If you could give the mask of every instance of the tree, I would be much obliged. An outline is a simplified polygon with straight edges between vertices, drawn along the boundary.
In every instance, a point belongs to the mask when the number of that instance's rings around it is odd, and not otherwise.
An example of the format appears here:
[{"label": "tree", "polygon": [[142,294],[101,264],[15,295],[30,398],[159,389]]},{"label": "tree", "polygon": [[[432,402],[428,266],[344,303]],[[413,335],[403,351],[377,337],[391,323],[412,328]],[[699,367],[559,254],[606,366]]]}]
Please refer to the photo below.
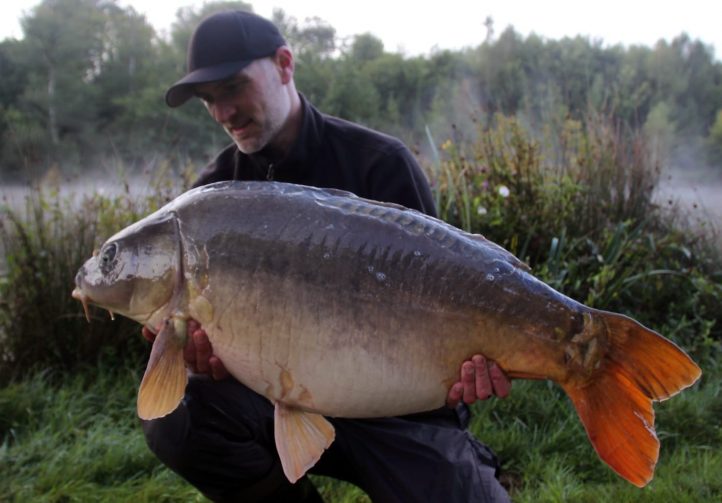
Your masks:
[{"label": "tree", "polygon": [[350,49],[349,57],[355,61],[358,65],[363,65],[380,57],[384,54],[384,46],[382,41],[377,37],[368,32],[363,34],[354,36]]},{"label": "tree", "polygon": [[22,19],[21,23],[25,35],[27,56],[36,66],[30,70],[30,83],[24,96],[32,109],[43,112],[39,119],[47,124],[50,143],[57,146],[63,134],[83,131],[87,123],[93,121],[95,113],[95,92],[91,83],[97,72],[103,49],[104,20],[100,0],[45,0],[33,10],[31,15]]},{"label": "tree", "polygon": [[710,131],[707,141],[710,162],[722,168],[722,108],[717,113],[715,121]]},{"label": "tree", "polygon": [[17,174],[24,168],[26,163],[37,161],[34,155],[36,151],[35,145],[42,143],[44,135],[37,122],[32,122],[20,109],[22,105],[20,98],[23,94],[29,80],[28,67],[25,63],[26,59],[23,55],[23,45],[21,41],[15,40],[5,40],[0,43],[0,102],[0,173]]},{"label": "tree", "polygon": [[335,115],[373,127],[375,126],[379,118],[379,112],[381,99],[378,90],[371,79],[367,69],[368,63],[383,55],[383,43],[377,38],[370,34],[356,35],[350,47],[337,64],[328,91],[321,104],[323,109],[329,113]]},{"label": "tree", "polygon": [[22,42],[15,40],[3,40],[0,44],[0,74],[2,77],[0,80],[0,108],[7,108],[16,104],[18,98],[27,84],[28,76],[28,71],[27,66],[23,65],[21,55]]},{"label": "tree", "polygon": [[279,29],[294,52],[296,63],[295,81],[299,90],[314,103],[321,103],[328,94],[329,86],[333,76],[335,62],[331,60],[336,50],[336,30],[325,21],[317,17],[306,19],[302,26],[295,18],[287,16],[282,9],[274,9],[272,20]]},{"label": "tree", "polygon": [[[591,110],[600,111],[668,145],[675,147],[705,139],[711,158],[719,160],[722,100],[722,63],[716,61],[710,47],[683,34],[670,42],[660,41],[653,47],[609,47],[582,37],[547,40],[533,34],[524,38],[511,27],[496,35],[492,19],[485,20],[487,38],[475,50],[437,51],[428,56],[411,58],[385,50],[382,40],[370,33],[358,34],[342,45],[333,27],[317,16],[300,22],[277,8],[272,17],[295,52],[297,88],[324,111],[390,132],[410,142],[426,141],[426,126],[439,138],[458,137],[475,131],[478,119],[484,121],[497,112],[519,116],[537,131],[559,130],[570,118],[582,122]],[[109,143],[115,157],[134,164],[168,156],[182,164],[206,158],[229,140],[196,100],[176,109],[168,109],[162,99],[168,87],[185,73],[186,49],[193,30],[208,14],[229,9],[253,10],[250,3],[223,1],[179,9],[168,39],[159,38],[145,19],[130,7],[120,7],[115,0],[44,0],[23,19],[24,39],[0,42],[0,165],[3,173],[29,163],[57,162],[76,165],[81,157],[86,165],[107,157]]]},{"label": "tree", "polygon": [[194,7],[184,7],[179,9],[176,13],[176,19],[171,28],[171,42],[173,47],[177,50],[179,55],[177,73],[179,75],[185,71],[185,58],[188,45],[193,32],[202,19],[215,13],[230,10],[240,10],[249,12],[253,12],[253,8],[251,4],[241,1],[212,1],[203,4],[197,11]]},{"label": "tree", "polygon": [[297,59],[318,61],[332,56],[336,48],[336,30],[324,20],[318,17],[307,18],[302,26],[295,18],[289,16],[281,9],[273,9],[272,21],[279,29],[288,43],[294,51]]},{"label": "tree", "polygon": [[364,71],[379,94],[379,122],[377,126],[393,134],[401,136],[422,126],[422,104],[423,82],[425,70],[423,58],[405,58],[399,54],[391,53],[386,53],[365,64]]},{"label": "tree", "polygon": [[674,145],[674,138],[676,130],[675,123],[670,119],[671,112],[671,108],[666,102],[662,101],[653,106],[644,124],[643,129],[653,153],[663,159],[667,159]]},{"label": "tree", "polygon": [[96,65],[97,74],[93,81],[102,100],[100,100],[98,113],[101,126],[112,123],[122,112],[121,100],[130,96],[144,87],[156,76],[152,71],[155,66],[155,33],[153,27],[131,7],[122,9],[112,3],[105,7],[105,25],[102,38],[102,51]]},{"label": "tree", "polygon": [[521,57],[519,57],[523,42],[522,38],[515,32],[513,28],[509,27],[503,32],[495,43],[483,45],[478,49],[477,58],[478,65],[476,74],[478,79],[481,95],[479,100],[484,109],[492,113],[499,111],[508,114],[514,114],[521,105],[526,85],[526,77]]},{"label": "tree", "polygon": [[329,86],[328,93],[320,104],[321,108],[327,113],[373,127],[378,119],[379,105],[380,100],[378,92],[369,78],[367,74],[363,73],[350,59],[338,64],[336,71]]}]

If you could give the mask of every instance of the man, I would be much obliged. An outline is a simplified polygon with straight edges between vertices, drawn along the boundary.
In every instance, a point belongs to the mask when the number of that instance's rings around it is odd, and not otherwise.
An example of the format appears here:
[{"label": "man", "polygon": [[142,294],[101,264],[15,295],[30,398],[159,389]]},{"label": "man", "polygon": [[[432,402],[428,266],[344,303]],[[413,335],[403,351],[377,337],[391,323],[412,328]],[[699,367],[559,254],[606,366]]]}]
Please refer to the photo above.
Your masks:
[{"label": "man", "polygon": [[[244,11],[218,13],[203,20],[195,31],[188,47],[188,74],[167,90],[166,103],[175,108],[195,96],[202,100],[211,116],[222,126],[234,142],[203,170],[195,186],[222,180],[271,180],[347,190],[367,198],[396,203],[435,215],[429,185],[409,150],[398,140],[351,123],[321,114],[296,90],[294,82],[294,56],[275,26],[266,20]],[[348,480],[365,490],[374,501],[508,501],[508,496],[495,478],[496,460],[492,452],[467,434],[468,409],[461,403],[509,394],[510,383],[499,368],[478,355],[461,365],[460,379],[448,392],[448,407],[432,412],[403,417],[360,420],[331,418],[337,438],[311,472]],[[205,333],[195,321],[188,325],[191,336],[185,351],[186,364],[193,372],[183,402],[171,415],[142,424],[151,450],[166,464],[215,501],[321,501],[307,477],[292,485],[284,477],[273,441],[273,405],[232,378],[214,353]],[[243,218],[235,215],[219,215],[219,218]],[[143,335],[152,340],[153,335],[145,328]]]}]

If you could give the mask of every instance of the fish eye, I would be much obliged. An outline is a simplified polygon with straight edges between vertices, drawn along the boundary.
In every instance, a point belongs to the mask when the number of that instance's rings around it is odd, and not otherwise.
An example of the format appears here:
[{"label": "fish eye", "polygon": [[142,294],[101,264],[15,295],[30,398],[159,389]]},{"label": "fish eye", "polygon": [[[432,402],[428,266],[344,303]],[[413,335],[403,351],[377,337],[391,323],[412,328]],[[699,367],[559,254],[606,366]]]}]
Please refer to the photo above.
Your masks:
[{"label": "fish eye", "polygon": [[103,272],[107,274],[114,264],[114,260],[116,256],[117,250],[117,243],[110,243],[101,250],[100,259],[100,267]]}]

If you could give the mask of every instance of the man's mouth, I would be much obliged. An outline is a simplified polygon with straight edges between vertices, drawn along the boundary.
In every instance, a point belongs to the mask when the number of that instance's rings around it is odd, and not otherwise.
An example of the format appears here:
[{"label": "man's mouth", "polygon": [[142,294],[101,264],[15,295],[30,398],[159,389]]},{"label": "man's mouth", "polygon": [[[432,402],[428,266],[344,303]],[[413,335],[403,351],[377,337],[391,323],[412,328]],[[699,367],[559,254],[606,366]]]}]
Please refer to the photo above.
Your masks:
[{"label": "man's mouth", "polygon": [[249,127],[252,123],[250,119],[242,123],[232,125],[228,127],[228,129],[232,135],[237,136],[242,136],[248,131]]}]

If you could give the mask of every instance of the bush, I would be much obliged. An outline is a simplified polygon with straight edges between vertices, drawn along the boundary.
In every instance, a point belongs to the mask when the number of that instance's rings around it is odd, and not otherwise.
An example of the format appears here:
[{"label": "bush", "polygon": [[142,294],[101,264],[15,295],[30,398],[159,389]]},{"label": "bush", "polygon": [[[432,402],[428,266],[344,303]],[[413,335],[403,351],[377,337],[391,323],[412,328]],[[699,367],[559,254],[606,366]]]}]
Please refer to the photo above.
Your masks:
[{"label": "bush", "polygon": [[659,177],[659,169],[644,137],[599,116],[591,116],[583,123],[569,120],[560,134],[536,139],[514,118],[496,116],[489,126],[481,126],[476,140],[471,143],[445,141],[431,169],[435,198],[442,218],[468,231],[482,234],[505,247],[532,266],[537,276],[558,290],[590,306],[628,314],[679,342],[688,349],[705,354],[722,339],[722,314],[717,308],[722,298],[722,270],[719,256],[704,233],[685,225],[678,212],[661,208],[653,200]]},{"label": "bush", "polygon": [[35,188],[26,199],[23,209],[0,207],[0,249],[4,249],[7,268],[6,277],[0,276],[0,381],[46,367],[70,370],[81,364],[92,364],[104,357],[123,359],[141,356],[148,349],[139,334],[138,324],[120,317],[112,323],[107,313],[91,307],[92,323],[87,323],[81,305],[70,296],[78,269],[90,255],[109,236],[170,200],[171,186],[158,184],[144,197],[133,196],[127,183],[120,181],[123,190],[116,195],[107,196],[96,193],[82,196],[64,195],[57,189]]}]

